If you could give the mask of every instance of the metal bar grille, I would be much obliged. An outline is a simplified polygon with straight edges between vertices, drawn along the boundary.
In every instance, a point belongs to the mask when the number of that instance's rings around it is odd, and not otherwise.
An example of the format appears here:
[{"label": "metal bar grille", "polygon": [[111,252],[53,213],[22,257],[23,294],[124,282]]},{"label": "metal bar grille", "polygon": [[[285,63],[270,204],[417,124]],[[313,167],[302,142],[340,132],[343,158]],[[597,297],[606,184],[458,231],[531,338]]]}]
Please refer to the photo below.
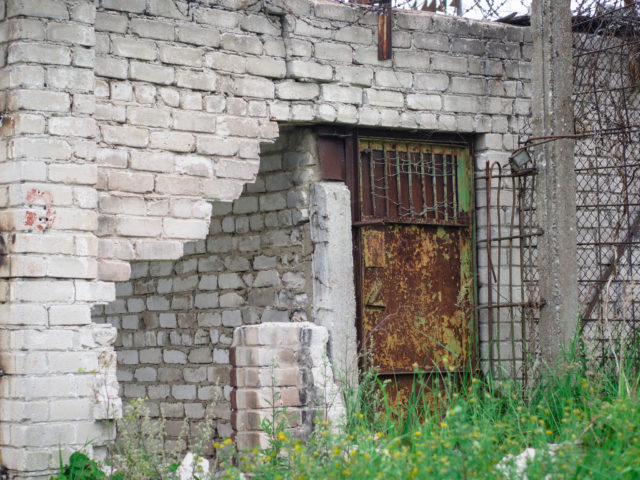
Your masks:
[{"label": "metal bar grille", "polygon": [[463,150],[456,147],[434,145],[402,141],[383,141],[371,139],[360,139],[358,166],[360,182],[358,196],[361,206],[359,222],[380,221],[399,223],[453,225],[471,225],[471,215],[460,208],[459,187],[459,167]]},{"label": "metal bar grille", "polygon": [[530,375],[531,358],[535,357],[537,348],[536,329],[541,303],[538,286],[537,253],[537,242],[541,232],[536,223],[535,210],[535,169],[532,164],[516,173],[498,163],[487,161],[484,176],[479,178],[486,190],[486,230],[480,230],[484,237],[478,241],[486,253],[486,276],[481,281],[481,288],[486,288],[486,304],[479,307],[481,323],[485,322],[487,334],[484,351],[488,369],[499,377],[517,378],[526,381]]}]

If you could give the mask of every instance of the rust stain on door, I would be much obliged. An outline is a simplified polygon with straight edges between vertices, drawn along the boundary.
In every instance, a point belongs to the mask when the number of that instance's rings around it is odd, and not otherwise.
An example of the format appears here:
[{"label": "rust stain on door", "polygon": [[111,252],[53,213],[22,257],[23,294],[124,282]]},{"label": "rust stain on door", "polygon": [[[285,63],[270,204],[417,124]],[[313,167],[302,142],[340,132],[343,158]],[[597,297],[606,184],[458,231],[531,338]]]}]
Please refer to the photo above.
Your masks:
[{"label": "rust stain on door", "polygon": [[350,188],[357,205],[354,221],[358,253],[359,331],[361,344],[371,351],[372,361],[383,378],[392,378],[395,391],[392,396],[400,400],[407,395],[417,367],[424,372],[463,372],[471,366],[475,345],[474,299],[473,172],[467,149],[461,146],[383,139],[359,139],[359,154],[356,160],[354,181]]},{"label": "rust stain on door", "polygon": [[[471,341],[470,321],[465,315],[471,311],[470,305],[461,305],[459,301],[464,282],[469,282],[469,276],[461,274],[461,250],[466,249],[468,230],[451,227],[394,224],[363,227],[362,237],[365,256],[362,275],[362,289],[365,301],[362,310],[362,333],[365,344],[373,345],[373,361],[383,374],[413,373],[415,363],[425,370],[446,369],[443,360],[446,355],[448,365],[459,371],[467,366]],[[375,245],[384,245],[385,251],[380,255],[386,259],[383,266],[367,260],[367,252],[376,251]],[[461,300],[468,303],[470,298]],[[470,285],[464,285],[467,290]]]},{"label": "rust stain on door", "polygon": [[385,235],[383,231],[378,231],[374,229],[365,229],[363,232],[363,244],[364,248],[363,254],[365,267],[385,267],[386,263],[386,257],[385,253],[386,249],[385,244]]}]

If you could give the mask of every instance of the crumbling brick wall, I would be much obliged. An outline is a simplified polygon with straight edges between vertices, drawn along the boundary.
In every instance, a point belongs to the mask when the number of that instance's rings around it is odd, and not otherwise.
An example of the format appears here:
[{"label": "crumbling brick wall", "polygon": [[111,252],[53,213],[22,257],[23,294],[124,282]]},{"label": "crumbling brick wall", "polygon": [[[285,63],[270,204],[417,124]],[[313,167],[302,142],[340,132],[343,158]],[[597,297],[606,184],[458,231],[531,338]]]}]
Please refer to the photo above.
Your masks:
[{"label": "crumbling brick wall", "polygon": [[[212,208],[209,200],[233,201],[255,179],[259,165],[259,146],[278,137],[278,123],[336,123],[380,128],[476,134],[476,159],[481,168],[486,158],[505,160],[529,111],[530,40],[526,29],[415,12],[394,13],[393,60],[377,60],[376,16],[360,8],[329,2],[304,0],[198,4],[169,0],[8,0],[0,4],[0,104],[3,114],[0,148],[0,226],[2,253],[0,296],[2,365],[2,462],[14,476],[46,477],[56,466],[59,443],[76,449],[92,438],[98,447],[111,430],[97,420],[118,412],[101,389],[105,384],[113,388],[110,338],[116,337],[110,327],[91,325],[90,307],[115,300],[114,281],[128,281],[131,261],[173,261],[183,254],[183,243],[202,239],[208,234]],[[61,408],[35,408],[55,401]],[[295,307],[288,314],[310,311]]]},{"label": "crumbling brick wall", "polygon": [[239,198],[232,202],[214,203],[208,239],[186,244],[184,257],[176,262],[133,262],[131,280],[117,284],[117,301],[94,310],[94,322],[108,322],[119,330],[115,344],[118,355],[118,376],[124,401],[147,397],[152,414],[159,417],[161,409],[168,420],[169,439],[179,437],[185,415],[192,423],[190,431],[195,432],[210,404],[216,421],[216,435],[220,438],[230,436],[230,372],[229,352],[234,329],[242,325],[275,322],[300,322],[312,318],[312,266],[309,215],[310,181],[318,176],[313,136],[309,130],[283,128],[276,143],[263,145],[260,171],[255,182],[247,185]]}]

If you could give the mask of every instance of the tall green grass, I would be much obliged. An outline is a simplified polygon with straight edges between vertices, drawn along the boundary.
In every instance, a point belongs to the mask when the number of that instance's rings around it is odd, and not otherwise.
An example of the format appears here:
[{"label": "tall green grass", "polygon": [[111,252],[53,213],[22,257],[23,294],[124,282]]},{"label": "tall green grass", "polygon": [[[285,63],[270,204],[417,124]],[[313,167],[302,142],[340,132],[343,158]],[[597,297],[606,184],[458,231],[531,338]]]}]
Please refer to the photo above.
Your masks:
[{"label": "tall green grass", "polygon": [[237,453],[229,446],[221,445],[217,455],[225,478],[296,479],[352,478],[359,479],[462,479],[525,478],[517,473],[514,458],[528,447],[536,450],[535,458],[526,466],[526,479],[640,479],[640,409],[638,352],[622,352],[593,372],[573,350],[555,367],[542,367],[526,390],[518,382],[494,380],[490,377],[477,376],[462,378],[443,372],[436,379],[418,371],[408,403],[402,407],[392,405],[374,371],[364,375],[357,391],[352,392],[346,403],[349,411],[345,427],[339,432],[326,422],[318,421],[312,437],[304,442],[291,438],[285,428],[273,433],[272,449]]}]

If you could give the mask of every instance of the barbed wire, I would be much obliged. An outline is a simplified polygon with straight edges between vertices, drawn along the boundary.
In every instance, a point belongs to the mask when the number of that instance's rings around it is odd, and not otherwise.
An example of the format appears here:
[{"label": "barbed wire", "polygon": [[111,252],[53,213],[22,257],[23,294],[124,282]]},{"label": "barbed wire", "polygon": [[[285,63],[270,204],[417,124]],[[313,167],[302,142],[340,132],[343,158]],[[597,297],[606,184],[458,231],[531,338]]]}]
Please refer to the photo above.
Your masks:
[{"label": "barbed wire", "polygon": [[[469,16],[473,18],[493,20],[512,13],[525,13],[529,10],[530,0],[473,0],[469,5],[465,4],[470,0],[372,0],[360,3],[352,0],[335,0],[336,3],[348,5],[363,13],[381,13],[390,3],[393,9],[430,11],[441,14],[453,14],[460,13],[464,16]],[[174,5],[184,16],[192,16],[195,7],[211,7],[218,2],[207,0],[186,0],[180,1],[174,0]],[[270,0],[247,0],[244,10],[260,9],[260,5],[277,4],[286,13],[293,13],[287,11],[286,1],[274,2]]]}]

